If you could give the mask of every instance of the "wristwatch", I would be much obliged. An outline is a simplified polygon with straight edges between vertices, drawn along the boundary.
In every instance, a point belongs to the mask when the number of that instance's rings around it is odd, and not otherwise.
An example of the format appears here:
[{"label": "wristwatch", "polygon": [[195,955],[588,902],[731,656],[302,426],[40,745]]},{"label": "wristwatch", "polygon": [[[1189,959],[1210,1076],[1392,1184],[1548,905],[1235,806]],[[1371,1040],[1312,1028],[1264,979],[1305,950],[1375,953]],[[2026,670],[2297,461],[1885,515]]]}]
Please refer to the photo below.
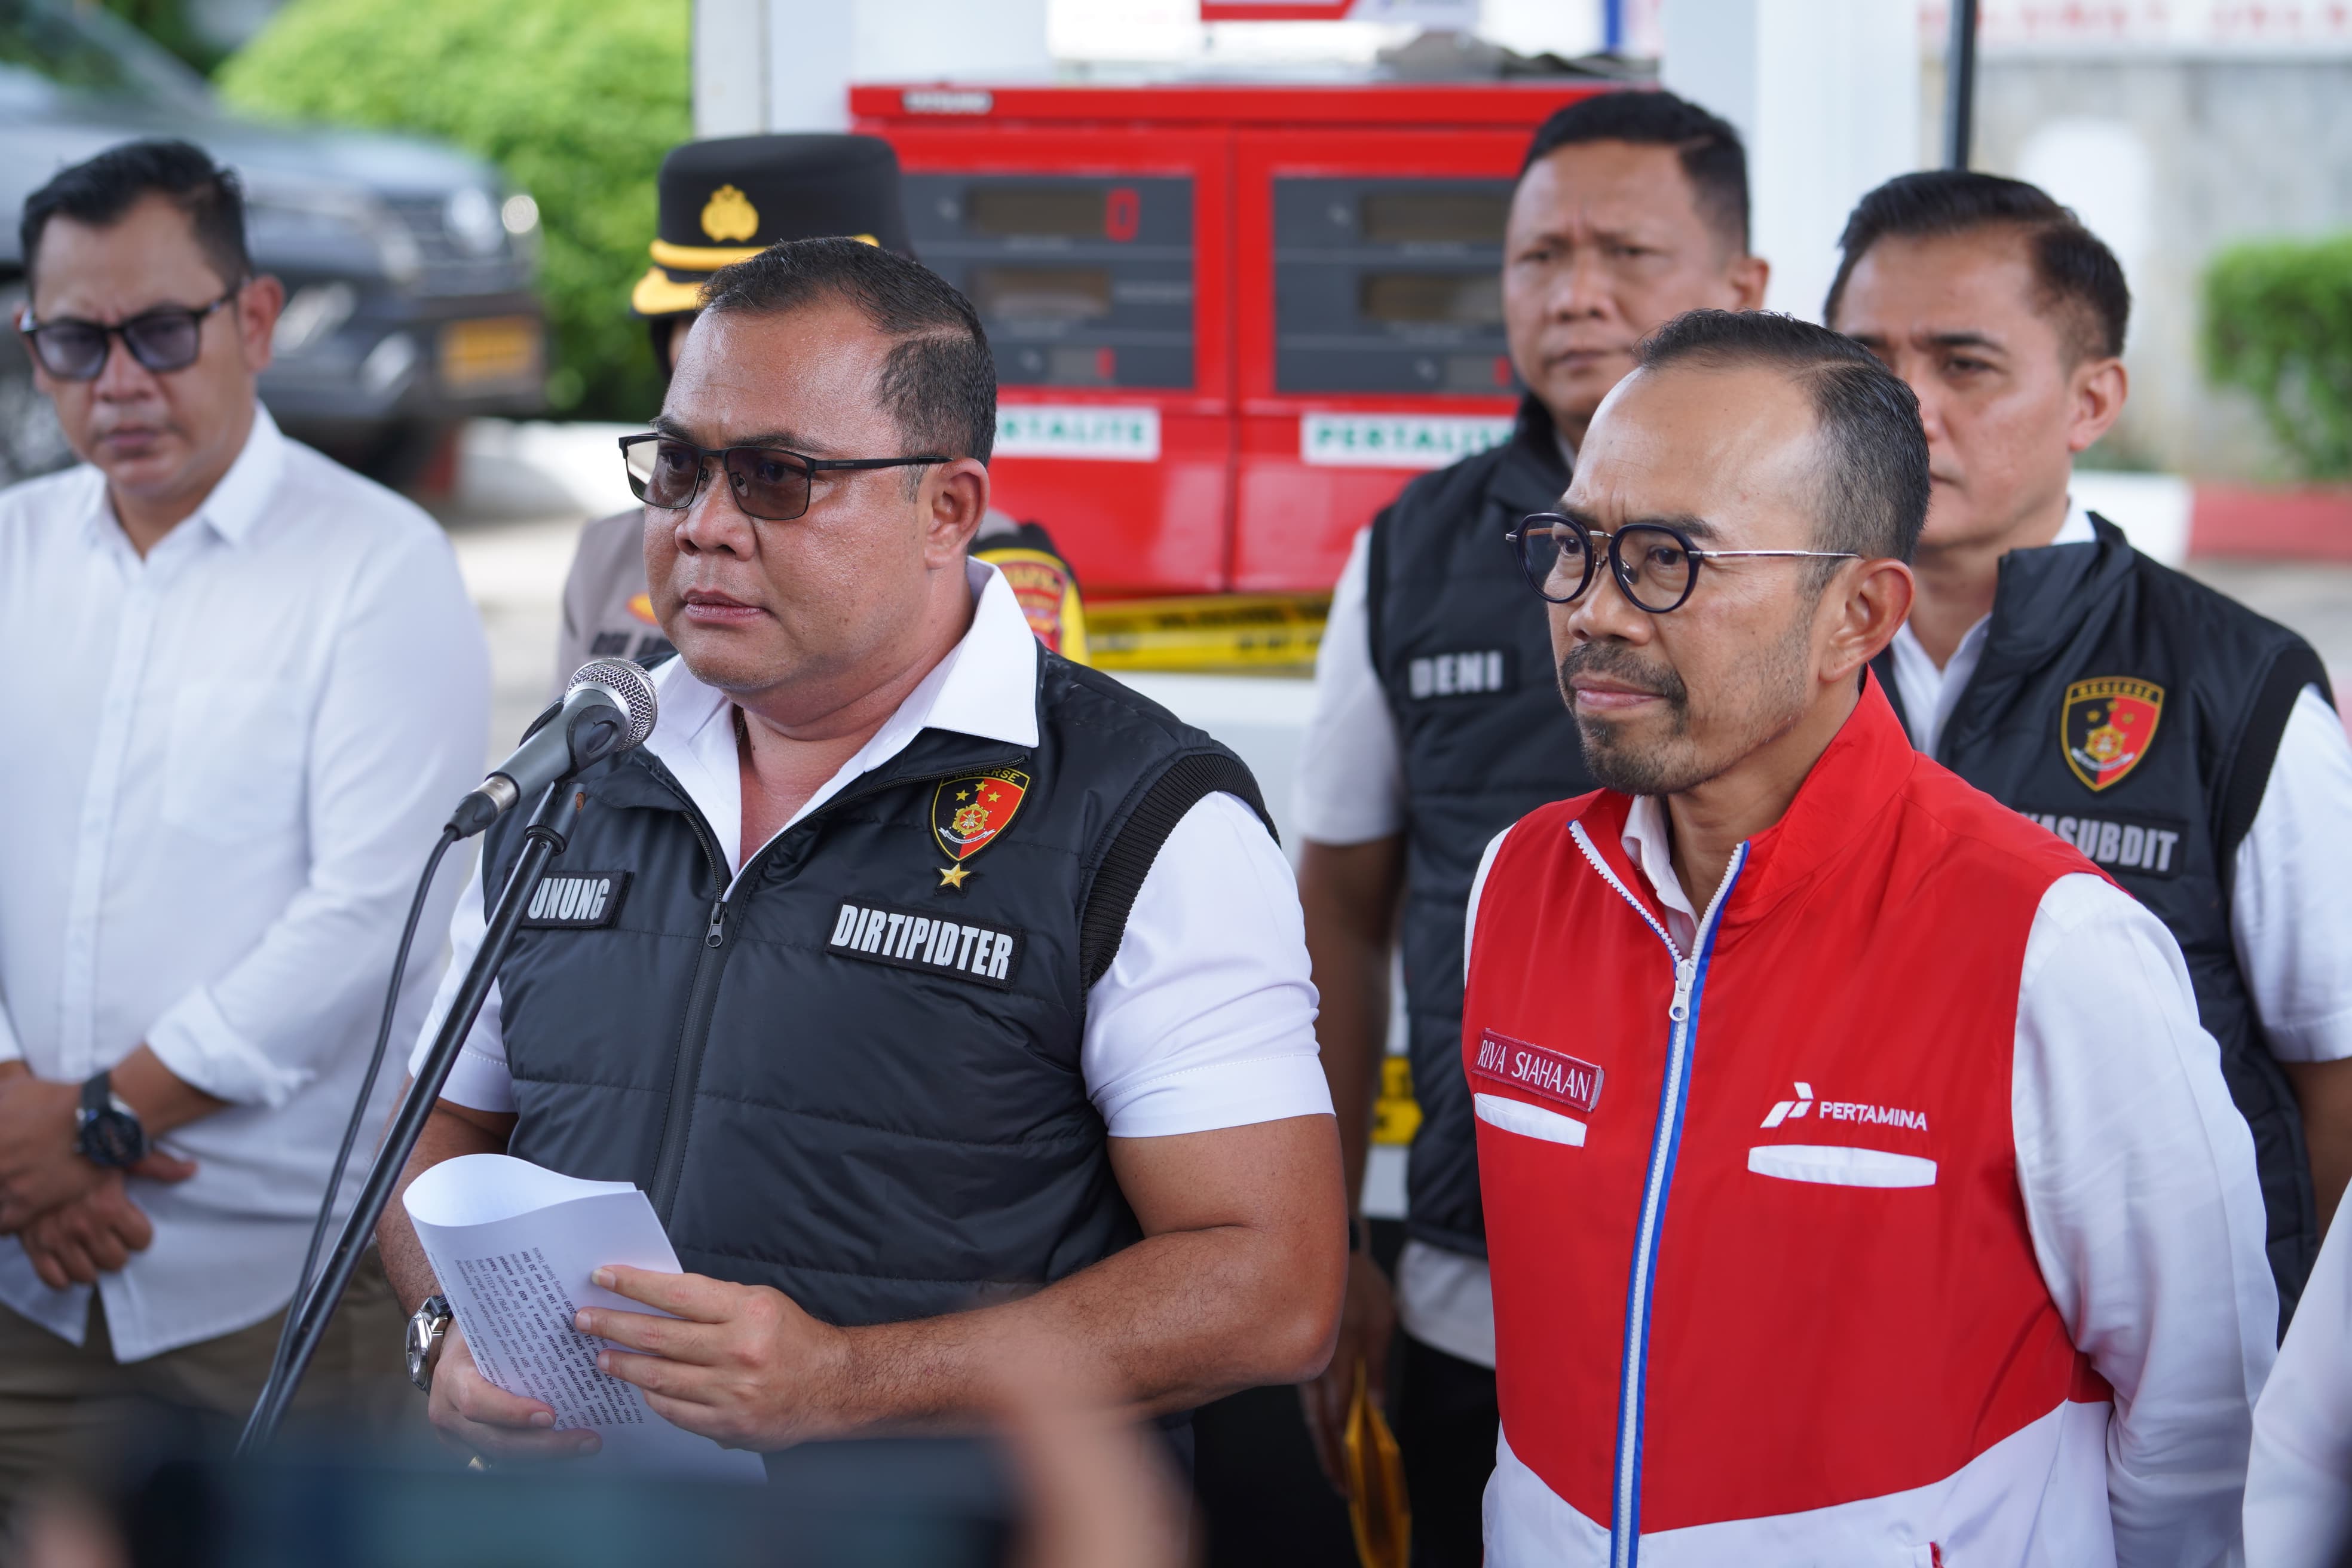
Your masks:
[{"label": "wristwatch", "polygon": [[121,1169],[136,1163],[149,1152],[150,1143],[146,1131],[131,1107],[112,1092],[110,1070],[100,1070],[83,1082],[77,1117],[77,1147],[81,1155],[102,1169]]},{"label": "wristwatch", "polygon": [[445,1295],[436,1294],[426,1299],[408,1320],[405,1339],[406,1365],[412,1384],[429,1395],[432,1385],[435,1356],[453,1317]]}]

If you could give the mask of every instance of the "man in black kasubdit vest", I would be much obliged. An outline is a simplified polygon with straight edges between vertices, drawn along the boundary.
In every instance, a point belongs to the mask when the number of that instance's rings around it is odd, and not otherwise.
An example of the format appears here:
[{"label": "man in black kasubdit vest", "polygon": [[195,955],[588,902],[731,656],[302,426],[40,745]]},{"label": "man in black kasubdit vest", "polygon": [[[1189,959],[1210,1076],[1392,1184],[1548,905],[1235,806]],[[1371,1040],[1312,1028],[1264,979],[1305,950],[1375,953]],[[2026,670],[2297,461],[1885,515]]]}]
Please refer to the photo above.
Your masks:
[{"label": "man in black kasubdit vest", "polygon": [[1508,215],[1501,283],[1511,362],[1528,391],[1509,442],[1412,482],[1360,537],[1338,586],[1317,672],[1316,707],[1299,772],[1300,885],[1323,1010],[1318,1030],[1340,1117],[1352,1195],[1361,1185],[1373,1088],[1386,1047],[1391,945],[1402,941],[1413,1093],[1423,1116],[1410,1152],[1407,1239],[1393,1289],[1362,1248],[1352,1260],[1341,1345],[1324,1378],[1305,1391],[1309,1429],[1331,1471],[1359,1358],[1377,1390],[1384,1383],[1391,1318],[1405,1331],[1393,1403],[1413,1515],[1416,1564],[1478,1563],[1481,1498],[1496,1447],[1493,1333],[1472,1109],[1458,1058],[1465,904],[1486,842],[1532,808],[1590,789],[1575,730],[1560,710],[1547,625],[1504,539],[1524,515],[1557,506],[1578,439],[1649,331],[1693,308],[1750,310],[1760,304],[1769,268],[1749,252],[1745,152],[1729,124],[1667,92],[1621,92],[1590,98],[1558,111],[1534,135]]},{"label": "man in black kasubdit vest", "polygon": [[[801,238],[848,237],[911,257],[896,155],[887,142],[866,135],[806,133],[708,139],[682,143],[666,156],[657,181],[657,233],[649,247],[652,264],[633,287],[629,308],[648,325],[655,361],[666,378],[701,306],[703,290],[718,268],[753,257],[772,244]],[[644,564],[642,511],[635,508],[584,525],[563,587],[554,684],[559,697],[578,668],[592,658],[624,657],[649,666],[673,651],[656,617]],[[991,510],[977,534],[973,552],[1001,567],[1039,637],[1056,652],[1087,663],[1083,616],[1074,574],[1042,526]]]},{"label": "man in black kasubdit vest", "polygon": [[[2033,185],[1985,174],[1941,171],[1902,176],[1866,195],[1849,220],[1824,318],[1885,359],[1916,392],[1929,438],[1934,494],[1915,566],[1918,595],[1908,623],[1876,668],[1918,746],[1971,783],[2068,839],[2165,921],[2176,938],[2233,1097],[2253,1134],[2284,1331],[2352,1167],[2352,753],[2319,658],[2304,638],[2132,549],[2121,531],[2070,498],[2071,464],[2114,424],[2127,394],[2122,353],[2131,299],[2116,258],[2068,211]],[[2124,976],[2083,975],[2084,987],[2129,983]]]},{"label": "man in black kasubdit vest", "polygon": [[[1247,772],[1228,751],[1116,682],[1044,650],[998,571],[966,555],[987,503],[995,379],[981,324],[963,297],[916,263],[850,238],[782,244],[715,275],[653,433],[622,443],[648,517],[645,549],[656,609],[679,656],[656,667],[659,720],[645,746],[583,773],[553,876],[592,891],[528,918],[408,1170],[486,1149],[646,1191],[688,1274],[615,1269],[613,1289],[685,1321],[598,1310],[583,1328],[626,1347],[609,1364],[680,1426],[750,1449],[982,1408],[1009,1345],[1040,1342],[1109,1402],[1163,1416],[1242,1386],[1312,1376],[1328,1358],[1343,1280],[1345,1228],[1336,1140],[1312,1033],[1313,996],[1292,881]],[[432,1419],[453,1446],[492,1457],[583,1452],[593,1436],[534,1426],[551,1412],[488,1384],[450,1329],[429,1382]],[[447,1310],[397,1204],[380,1232],[388,1268],[426,1336]],[[522,833],[502,823],[452,927],[457,973],[479,943],[487,900],[520,854]]]}]

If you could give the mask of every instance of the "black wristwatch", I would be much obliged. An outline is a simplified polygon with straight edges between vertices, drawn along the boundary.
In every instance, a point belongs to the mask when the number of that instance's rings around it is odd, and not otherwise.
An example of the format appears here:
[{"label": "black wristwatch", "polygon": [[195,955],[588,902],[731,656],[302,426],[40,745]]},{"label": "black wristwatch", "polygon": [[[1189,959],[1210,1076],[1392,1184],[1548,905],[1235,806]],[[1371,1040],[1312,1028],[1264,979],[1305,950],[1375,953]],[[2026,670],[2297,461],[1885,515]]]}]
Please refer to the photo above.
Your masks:
[{"label": "black wristwatch", "polygon": [[103,1069],[84,1081],[78,1115],[77,1148],[83,1157],[103,1169],[121,1169],[136,1163],[151,1151],[146,1131],[132,1110],[111,1091],[110,1072]]}]

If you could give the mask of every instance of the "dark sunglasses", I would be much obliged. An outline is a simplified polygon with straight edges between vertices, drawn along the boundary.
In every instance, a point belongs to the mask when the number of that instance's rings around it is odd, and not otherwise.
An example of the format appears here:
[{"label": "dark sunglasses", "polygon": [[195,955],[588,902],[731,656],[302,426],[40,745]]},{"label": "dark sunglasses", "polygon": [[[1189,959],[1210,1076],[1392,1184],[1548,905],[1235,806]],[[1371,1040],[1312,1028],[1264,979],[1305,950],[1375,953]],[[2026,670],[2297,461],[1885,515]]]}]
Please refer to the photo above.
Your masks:
[{"label": "dark sunglasses", "polygon": [[1758,557],[1860,559],[1856,552],[1795,550],[1702,550],[1677,528],[1657,523],[1629,524],[1610,534],[1598,533],[1580,521],[1557,513],[1530,514],[1506,535],[1531,587],[1549,604],[1570,604],[1580,597],[1592,582],[1604,553],[1612,577],[1633,606],[1654,615],[1677,610],[1691,596],[1703,561]]},{"label": "dark sunglasses", "polygon": [[766,521],[793,521],[807,511],[813,475],[824,470],[865,470],[948,462],[954,459],[936,455],[882,458],[818,459],[775,448],[754,447],[705,448],[668,437],[648,434],[619,440],[633,493],[647,505],[679,510],[691,505],[701,489],[706,470],[715,463],[725,471],[739,507],[747,516]]},{"label": "dark sunglasses", "polygon": [[18,329],[47,374],[63,380],[89,382],[103,373],[112,339],[119,336],[136,362],[152,373],[164,373],[187,368],[200,354],[202,328],[205,320],[234,300],[243,286],[239,284],[209,304],[196,308],[164,306],[151,309],[116,326],[70,317],[36,323],[27,307]]}]

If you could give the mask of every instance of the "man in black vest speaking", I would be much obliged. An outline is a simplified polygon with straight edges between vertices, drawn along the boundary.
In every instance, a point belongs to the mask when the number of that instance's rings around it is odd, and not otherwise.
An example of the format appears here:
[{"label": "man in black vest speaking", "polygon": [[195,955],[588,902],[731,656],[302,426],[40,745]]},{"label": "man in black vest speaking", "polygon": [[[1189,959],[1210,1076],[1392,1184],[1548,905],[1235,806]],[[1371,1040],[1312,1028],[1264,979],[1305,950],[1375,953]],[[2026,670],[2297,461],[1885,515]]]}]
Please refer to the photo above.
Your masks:
[{"label": "man in black vest speaking", "polygon": [[2131,298],[2115,256],[2068,211],[2033,185],[1987,174],[1947,171],[1904,175],[1866,195],[1850,217],[1823,316],[1885,360],[1917,394],[1929,442],[1933,495],[1915,567],[1917,601],[1876,669],[1920,750],[2069,841],[2164,920],[2179,943],[2233,1098],[2253,1134],[2284,1331],[2352,1167],[2352,753],[2318,657],[2300,637],[2134,550],[2117,529],[2071,499],[2072,462],[2112,426],[2127,395],[2122,353]]},{"label": "man in black vest speaking", "polygon": [[[660,720],[645,746],[582,773],[568,847],[549,875],[593,879],[609,897],[528,921],[408,1168],[496,1150],[581,1177],[635,1182],[650,1195],[688,1274],[614,1270],[617,1291],[676,1317],[595,1311],[585,1329],[621,1344],[609,1365],[677,1425],[749,1449],[982,1409],[1008,1345],[1049,1342],[1074,1376],[1141,1415],[1175,1412],[1242,1386],[1312,1376],[1328,1357],[1343,1282],[1345,1228],[1336,1135],[1312,1032],[1314,1003],[1295,892],[1247,771],[1223,748],[1116,682],[1043,650],[1002,575],[966,552],[987,507],[995,385],[990,350],[969,302],[920,265],[850,239],[784,242],[715,274],[653,433],[623,443],[642,500],[650,593],[677,657],[656,669]],[[429,1375],[432,1419],[452,1445],[492,1458],[583,1452],[596,1441],[480,1377],[452,1329]],[[521,852],[516,814],[492,831],[453,929],[457,973],[480,941],[485,902]],[[425,1335],[446,1310],[398,1204],[380,1231],[389,1270]]]},{"label": "man in black vest speaking", "polygon": [[1538,805],[1593,788],[1558,700],[1549,629],[1503,538],[1528,513],[1553,510],[1566,487],[1574,447],[1603,398],[1633,368],[1638,342],[1666,321],[1696,308],[1752,310],[1761,302],[1769,268],[1750,253],[1745,152],[1729,124],[1668,92],[1628,91],[1596,95],[1559,110],[1534,135],[1508,213],[1501,289],[1512,364],[1529,391],[1507,443],[1412,482],[1360,537],[1335,591],[1299,773],[1300,887],[1323,1009],[1319,1029],[1354,1186],[1361,1183],[1373,1087],[1387,1043],[1391,948],[1402,940],[1412,1087],[1423,1117],[1410,1152],[1407,1240],[1393,1290],[1364,1248],[1352,1258],[1341,1347],[1325,1377],[1303,1391],[1311,1434],[1333,1475],[1358,1360],[1377,1389],[1384,1383],[1391,1315],[1405,1331],[1395,1412],[1413,1516],[1415,1564],[1477,1564],[1483,1552],[1480,1506],[1497,1437],[1493,1329],[1470,1097],[1459,1064],[1465,909],[1480,856],[1493,836]]}]

